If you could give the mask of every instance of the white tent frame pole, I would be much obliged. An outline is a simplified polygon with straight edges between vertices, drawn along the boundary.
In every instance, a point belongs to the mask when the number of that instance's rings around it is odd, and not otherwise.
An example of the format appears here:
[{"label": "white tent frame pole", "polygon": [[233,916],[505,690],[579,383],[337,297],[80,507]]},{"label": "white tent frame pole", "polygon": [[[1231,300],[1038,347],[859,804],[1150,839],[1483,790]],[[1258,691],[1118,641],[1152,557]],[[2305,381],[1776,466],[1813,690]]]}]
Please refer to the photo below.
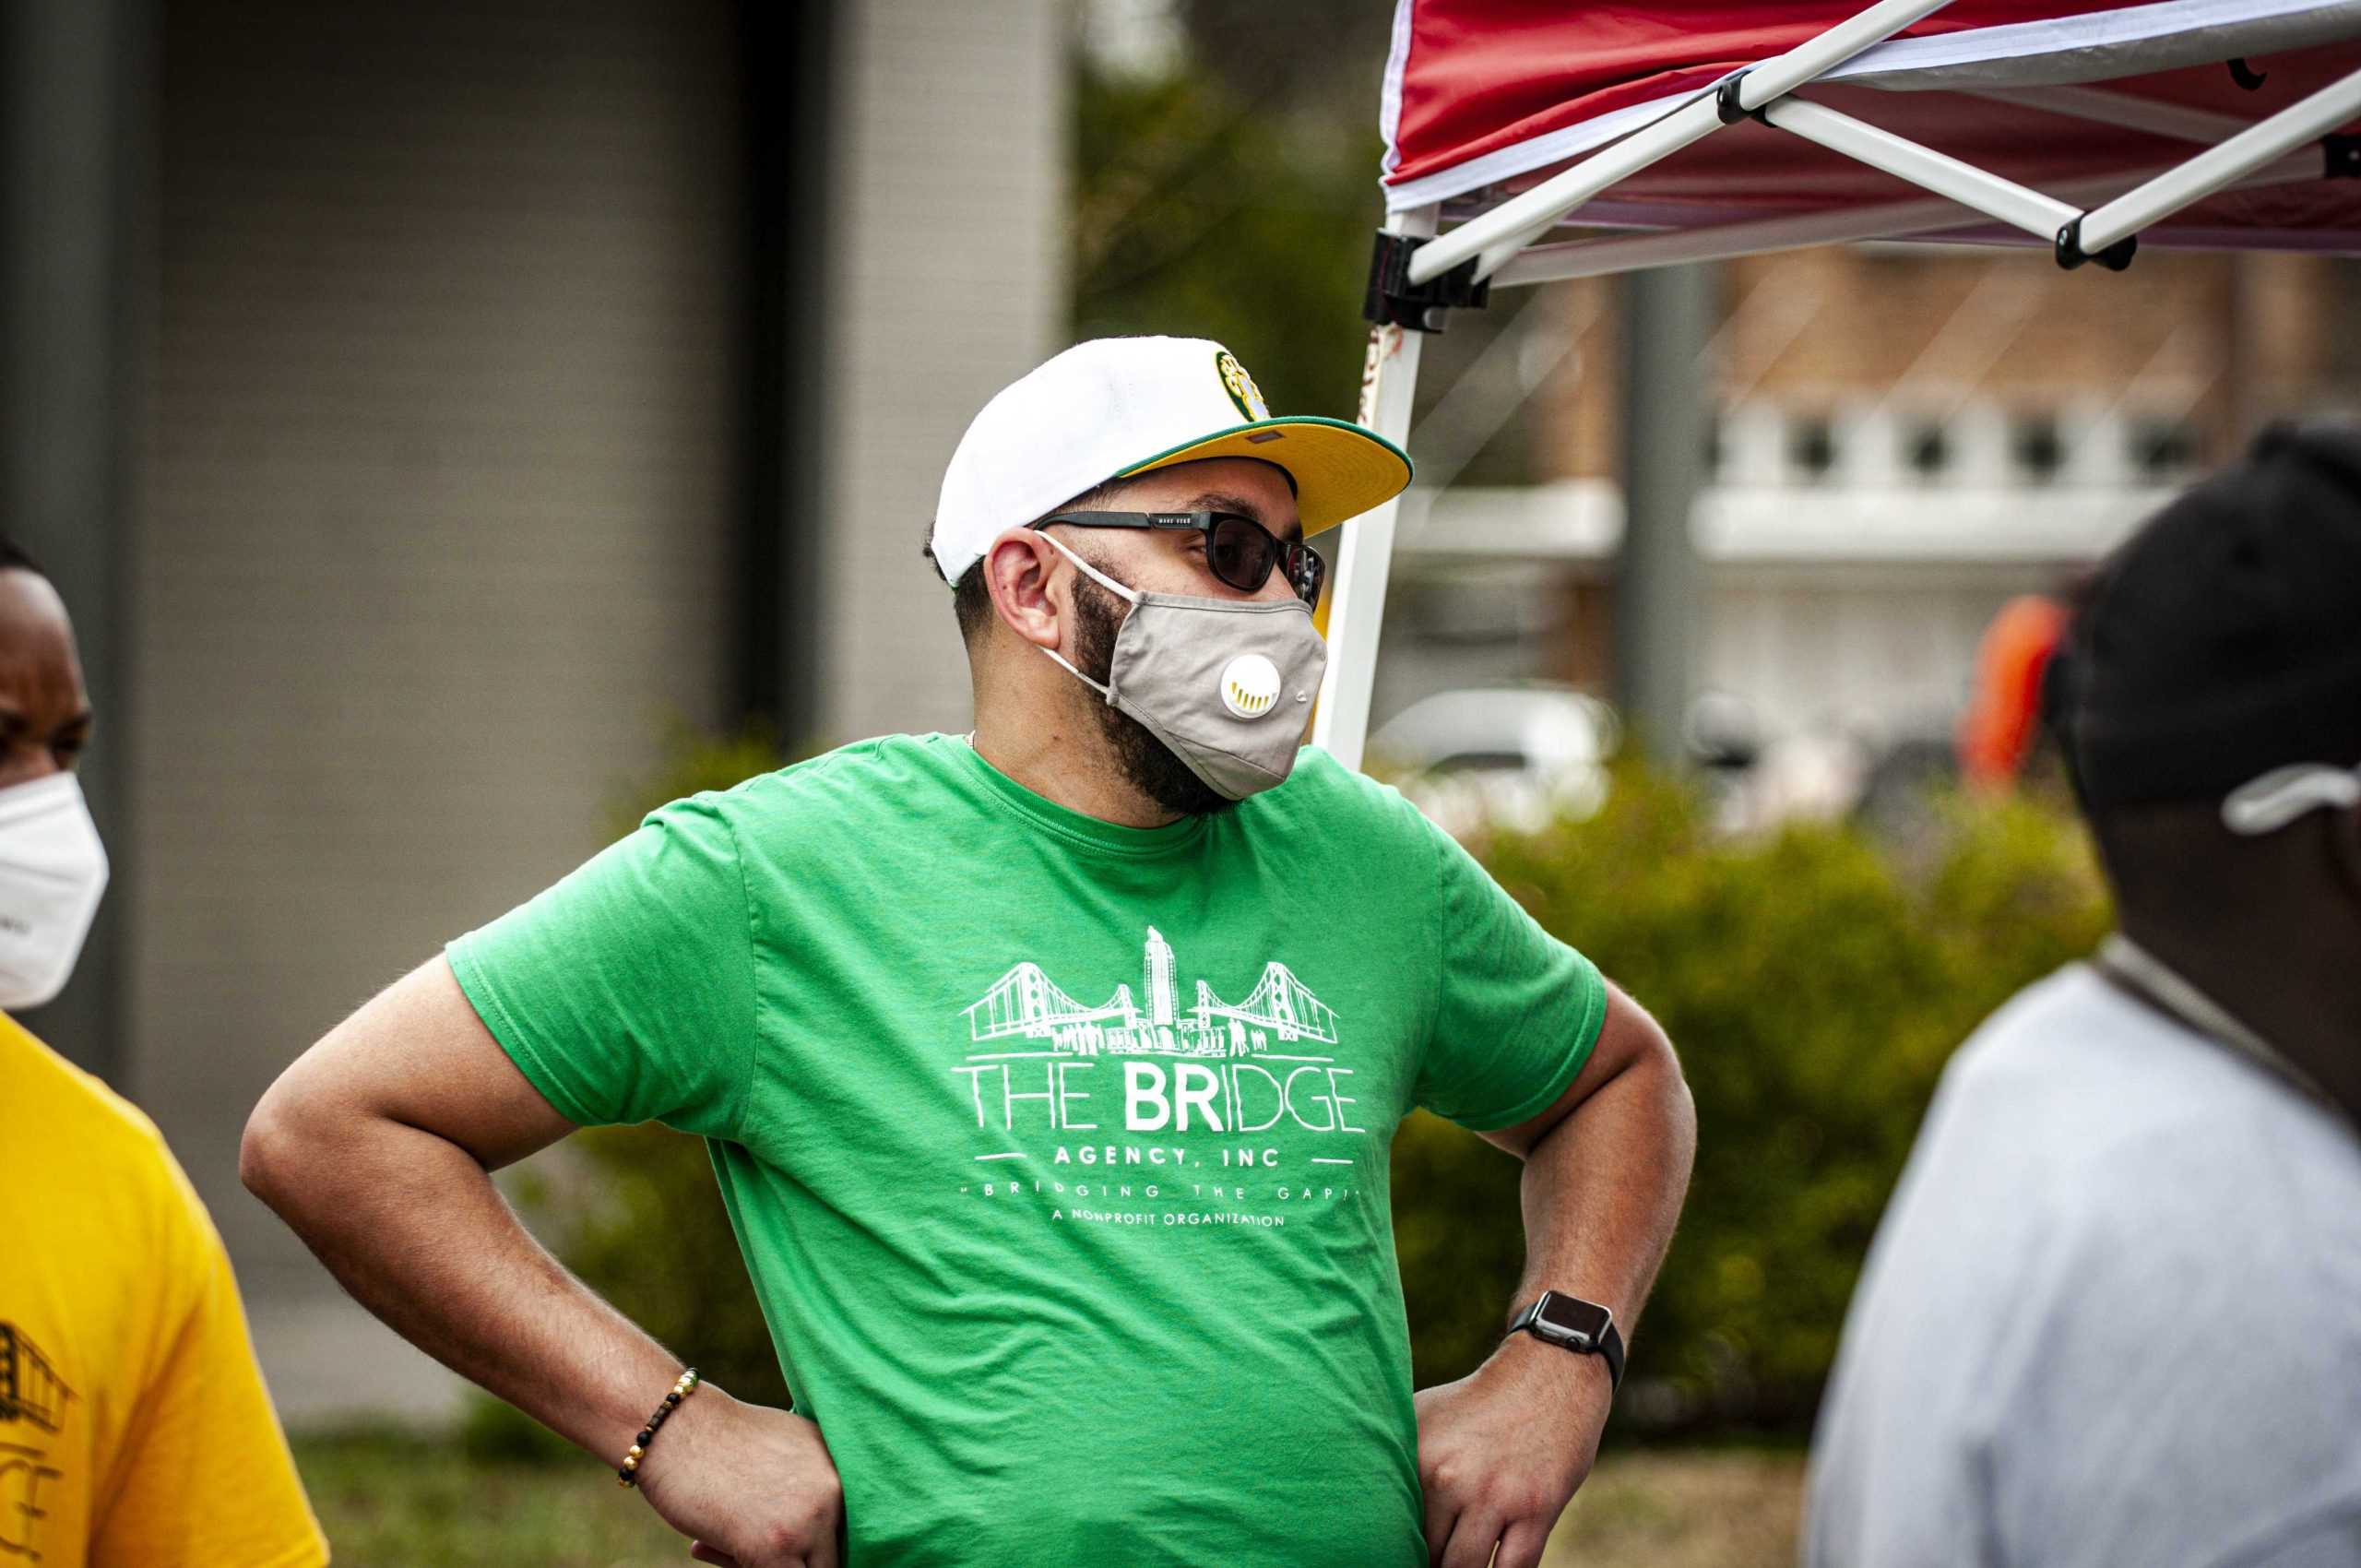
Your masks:
[{"label": "white tent frame pole", "polygon": [[1419,248],[1410,260],[1406,274],[1413,283],[1426,282],[1492,246],[1548,228],[1610,185],[1701,138],[1720,125],[1714,100],[1708,95],[1693,101],[1538,185],[1458,227],[1450,233]]},{"label": "white tent frame pole", "polygon": [[[1833,213],[1809,213],[1659,234],[1623,236],[1530,248],[1492,278],[1496,286],[1508,287],[1610,275],[1651,267],[1723,260],[1829,244],[1935,235],[1978,222],[1980,217],[1947,198],[1934,197]],[[2307,182],[2319,177],[2319,159],[2299,150],[2238,182],[2241,187]],[[2086,199],[2104,199],[2123,186],[2123,175],[2090,178],[2065,187],[2067,195]]]},{"label": "white tent frame pole", "polygon": [[2091,211],[2081,221],[2080,245],[2086,254],[2095,254],[2167,216],[2221,190],[2304,144],[2319,139],[2361,113],[2361,71],[2355,71],[2216,147]]},{"label": "white tent frame pole", "polygon": [[[1709,91],[1602,151],[1420,248],[1408,264],[1409,281],[1421,284],[1481,254],[1498,257],[1478,273],[1486,277],[1528,243],[1617,181],[1648,167],[1721,126],[1714,94]],[[1752,111],[1780,97],[1947,6],[1950,0],[1880,0],[1837,26],[1746,71],[1737,93],[1740,107]]]},{"label": "white tent frame pole", "polygon": [[[1360,770],[1364,754],[1382,623],[1402,496],[1398,495],[1339,529],[1335,567],[1327,612],[1327,663],[1313,719],[1312,740],[1349,770]],[[1359,422],[1406,451],[1424,333],[1394,326],[1373,327],[1365,363]],[[1431,237],[1441,218],[1438,204],[1390,215],[1385,232],[1413,237]]]},{"label": "white tent frame pole", "polygon": [[[1697,99],[1619,143],[1616,143],[1559,177],[1564,185],[1551,192],[1556,180],[1527,195],[1551,191],[1550,200],[1538,218],[1479,249],[1476,274],[1479,279],[1488,278],[1570,214],[1613,184],[1656,163],[1722,127],[1714,99],[1708,96]],[[1423,281],[1418,276],[1430,245],[1412,256],[1409,271],[1413,281]],[[1462,228],[1436,244],[1446,244],[1466,231]],[[1514,208],[1521,197],[1502,206],[1501,211]],[[1434,271],[1445,270],[1444,263],[1437,263]]]},{"label": "white tent frame pole", "polygon": [[1770,104],[1759,113],[1769,124],[2036,235],[2050,239],[2082,214],[2073,206],[1936,151],[1827,107],[1790,98]]}]

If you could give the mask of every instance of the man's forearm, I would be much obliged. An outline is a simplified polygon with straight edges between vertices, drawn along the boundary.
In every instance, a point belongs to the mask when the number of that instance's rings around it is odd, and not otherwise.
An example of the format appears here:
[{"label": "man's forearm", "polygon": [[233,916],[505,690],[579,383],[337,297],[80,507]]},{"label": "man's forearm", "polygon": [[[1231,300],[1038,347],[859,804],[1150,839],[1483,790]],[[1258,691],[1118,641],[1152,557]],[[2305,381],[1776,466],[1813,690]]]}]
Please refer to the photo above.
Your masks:
[{"label": "man's forearm", "polygon": [[[1522,1190],[1528,1259],[1523,1282],[1502,1322],[1546,1288],[1604,1303],[1630,1333],[1668,1245],[1685,1192],[1694,1146],[1694,1112],[1676,1059],[1657,1027],[1619,992],[1611,992],[1607,1024],[1583,1075],[1542,1118],[1487,1135],[1525,1158]],[[1572,1355],[1515,1334],[1469,1376],[1416,1394],[1429,1555],[1434,1562],[1536,1568],[1563,1508],[1589,1474],[1613,1394],[1604,1357]]]},{"label": "man's forearm", "polygon": [[1527,1261],[1518,1291],[1503,1312],[1504,1324],[1544,1289],[1569,1292],[1607,1305],[1628,1339],[1670,1242],[1688,1184],[1695,1146],[1694,1106],[1668,1047],[1643,1053],[1570,1111],[1527,1152],[1521,1184]]},{"label": "man's forearm", "polygon": [[527,1232],[484,1170],[468,1152],[436,1134],[380,1118],[307,1126],[300,1111],[261,1124],[249,1134],[243,1170],[248,1185],[289,1223],[354,1297],[407,1339],[460,1373],[600,1456],[620,1455],[680,1368],[670,1353],[575,1277]]}]

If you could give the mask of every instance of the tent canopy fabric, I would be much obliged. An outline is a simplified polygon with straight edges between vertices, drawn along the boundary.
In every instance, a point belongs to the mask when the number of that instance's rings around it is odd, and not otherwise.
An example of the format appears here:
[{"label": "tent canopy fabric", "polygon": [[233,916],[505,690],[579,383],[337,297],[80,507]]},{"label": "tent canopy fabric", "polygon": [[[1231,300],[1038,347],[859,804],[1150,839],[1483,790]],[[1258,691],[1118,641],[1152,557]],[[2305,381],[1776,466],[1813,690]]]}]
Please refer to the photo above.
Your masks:
[{"label": "tent canopy fabric", "polygon": [[[2361,0],[2166,0],[2128,6],[2086,0],[1957,0],[1822,74],[1797,94],[2008,180],[2082,201],[2116,193],[2361,69]],[[1386,204],[1395,213],[1440,204],[1444,218],[1467,219],[1672,113],[1732,74],[1803,44],[1859,12],[1860,5],[1677,0],[1656,5],[1564,5],[1561,0],[1399,0],[1382,104]],[[1925,190],[1806,138],[1759,124],[1734,124],[1624,177],[1564,220],[1586,233],[1687,230],[1909,201]],[[2143,243],[2361,252],[2361,179],[2330,179],[2307,167],[2213,195],[2143,232]],[[1943,241],[2030,238],[1963,211],[1924,232]]]}]

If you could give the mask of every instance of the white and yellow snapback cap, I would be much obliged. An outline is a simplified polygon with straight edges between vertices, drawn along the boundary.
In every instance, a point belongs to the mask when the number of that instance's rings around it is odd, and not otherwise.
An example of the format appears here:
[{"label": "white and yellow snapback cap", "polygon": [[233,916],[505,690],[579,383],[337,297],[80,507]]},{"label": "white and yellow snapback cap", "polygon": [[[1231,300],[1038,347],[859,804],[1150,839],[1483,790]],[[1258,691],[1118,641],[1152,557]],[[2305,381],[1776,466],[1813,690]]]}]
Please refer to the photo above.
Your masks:
[{"label": "white and yellow snapback cap", "polygon": [[1090,339],[1063,351],[998,393],[973,419],[945,470],[929,548],[945,581],[955,584],[1003,530],[1029,522],[1102,482],[1189,461],[1232,457],[1265,460],[1286,470],[1294,480],[1304,533],[1320,533],[1398,494],[1411,481],[1411,461],[1399,448],[1358,424],[1311,416],[1272,416],[1254,381],[1225,347],[1209,339],[1141,336]]}]

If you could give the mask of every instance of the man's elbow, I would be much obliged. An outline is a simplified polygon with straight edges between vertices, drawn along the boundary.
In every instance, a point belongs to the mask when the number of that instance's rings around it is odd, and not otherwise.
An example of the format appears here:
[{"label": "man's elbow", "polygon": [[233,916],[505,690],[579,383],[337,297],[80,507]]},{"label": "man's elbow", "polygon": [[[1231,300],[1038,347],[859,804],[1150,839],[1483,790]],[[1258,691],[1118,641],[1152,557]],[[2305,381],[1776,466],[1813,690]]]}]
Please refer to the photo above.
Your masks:
[{"label": "man's elbow", "polygon": [[1653,1112],[1678,1150],[1693,1151],[1696,1134],[1696,1108],[1677,1051],[1666,1030],[1655,1017],[1635,1004],[1619,1011],[1625,1042],[1624,1068],[1652,1105]]},{"label": "man's elbow", "polygon": [[305,1155],[313,1141],[311,1124],[316,1111],[306,1103],[303,1088],[290,1082],[290,1075],[282,1075],[264,1095],[245,1123],[240,1145],[239,1175],[248,1191],[276,1211],[291,1218],[291,1210],[303,1185],[302,1174],[309,1163]]},{"label": "man's elbow", "polygon": [[1676,1051],[1660,1026],[1652,1028],[1644,1057],[1657,1075],[1663,1116],[1679,1154],[1683,1170],[1692,1162],[1697,1136],[1697,1115],[1695,1102]]}]

